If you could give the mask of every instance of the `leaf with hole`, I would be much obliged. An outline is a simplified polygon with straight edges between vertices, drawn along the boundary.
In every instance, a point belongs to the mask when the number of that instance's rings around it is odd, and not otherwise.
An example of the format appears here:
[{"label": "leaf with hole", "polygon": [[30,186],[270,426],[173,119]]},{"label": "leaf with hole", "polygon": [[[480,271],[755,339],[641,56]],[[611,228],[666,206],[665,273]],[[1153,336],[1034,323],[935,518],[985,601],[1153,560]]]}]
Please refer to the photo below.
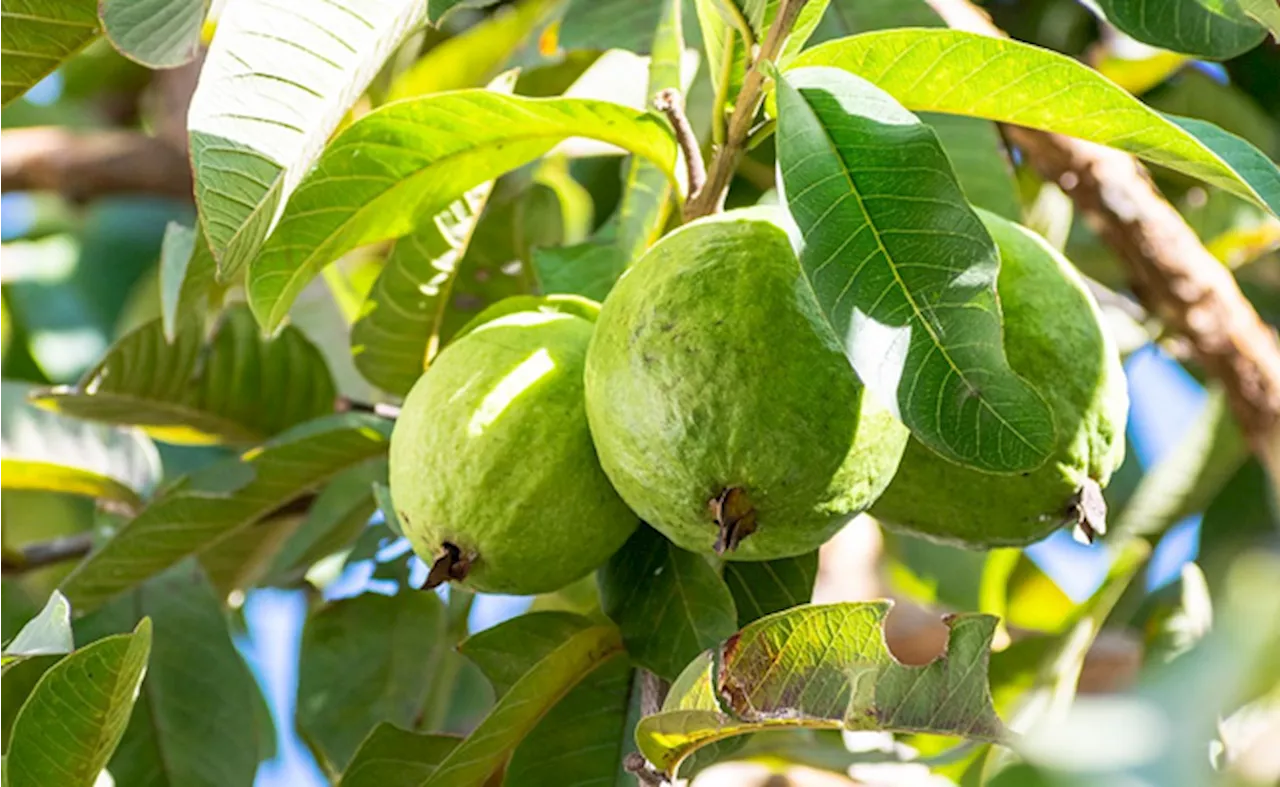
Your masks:
[{"label": "leaf with hole", "polygon": [[607,102],[584,99],[529,99],[482,90],[467,90],[423,97],[388,105],[358,120],[335,138],[291,198],[274,234],[249,268],[248,298],[260,323],[269,331],[278,329],[288,309],[305,284],[325,265],[357,246],[410,233],[418,217],[441,212],[464,191],[544,155],[565,138],[586,137],[614,144],[656,162],[673,180],[677,149],[670,131],[655,116]]},{"label": "leaf with hole", "polygon": [[146,669],[152,640],[151,622],[143,618],[133,633],[105,638],[80,649],[51,667],[42,677],[22,707],[14,723],[5,760],[6,784],[12,787],[83,787],[94,784],[123,735]]},{"label": "leaf with hole", "polygon": [[1189,122],[1155,112],[1093,70],[1071,58],[1029,44],[952,30],[891,30],[832,41],[801,53],[793,66],[831,66],[847,70],[877,85],[911,110],[965,115],[1031,127],[1107,145],[1204,181],[1278,213],[1280,209],[1280,171],[1245,141],[1202,122]]},{"label": "leaf with hole", "polygon": [[884,642],[883,624],[891,603],[879,601],[801,607],[766,617],[746,627],[711,654],[696,659],[673,685],[660,713],[643,718],[637,728],[637,741],[644,756],[671,777],[696,750],[726,738],[770,729],[797,728],[933,732],[989,741],[1001,740],[1005,730],[992,707],[986,672],[997,618],[967,613],[944,618],[951,633],[945,654],[925,666],[905,666],[893,659]]},{"label": "leaf with hole", "polygon": [[704,557],[678,548],[649,526],[641,526],[597,574],[603,611],[619,626],[629,654],[636,663],[668,680],[673,680],[693,657],[727,637],[736,629],[737,613],[729,589]]},{"label": "leaf with hole", "polygon": [[200,220],[223,281],[231,279],[254,256],[273,227],[280,209],[315,161],[328,138],[400,41],[423,20],[424,0],[339,0],[299,7],[262,0],[242,0],[228,4],[219,19],[188,114],[189,140]]},{"label": "leaf with hole", "polygon": [[346,414],[306,423],[242,455],[206,466],[168,486],[145,510],[118,530],[101,548],[93,553],[64,580],[61,588],[76,608],[87,611],[159,573],[188,556],[200,553],[320,485],[347,468],[386,452],[389,428],[387,420],[361,414]]},{"label": "leaf with hole", "polygon": [[1053,416],[1042,396],[1013,372],[1003,351],[1001,315],[995,289],[999,260],[998,248],[960,191],[949,162],[932,130],[876,86],[852,74],[829,68],[794,69],[778,81],[778,161],[786,203],[804,238],[800,262],[822,309],[863,383],[897,414],[919,441],[948,460],[992,472],[1028,471],[1042,464],[1056,443]]},{"label": "leaf with hole", "polygon": [[118,784],[144,784],[153,787],[250,787],[259,763],[255,703],[259,701],[257,684],[233,643],[220,600],[196,563],[188,559],[75,624],[77,637],[87,642],[130,629],[145,615],[155,629],[147,673],[128,725],[108,768]]},{"label": "leaf with hole", "polygon": [[7,106],[95,39],[100,31],[95,0],[3,0],[0,13],[4,20],[2,28],[3,53],[0,59],[3,69],[3,88],[0,94],[0,105]]},{"label": "leaf with hole", "polygon": [[1266,30],[1258,25],[1243,9],[1244,3],[1239,0],[1096,0],[1107,20],[1133,38],[1153,46],[1199,57],[1214,59],[1230,59],[1256,46],[1266,37]]},{"label": "leaf with hole", "polygon": [[160,458],[153,443],[140,430],[88,423],[34,407],[27,401],[33,386],[6,379],[0,389],[0,410],[4,411],[0,425],[0,464],[3,468],[3,488],[8,489],[34,489],[75,494],[122,503],[128,506],[138,506],[160,480],[161,473]]},{"label": "leaf with hole", "polygon": [[186,322],[172,344],[165,341],[161,320],[153,320],[121,338],[100,362],[73,386],[60,386],[33,394],[33,400],[41,406],[74,417],[119,424],[136,425],[157,439],[178,444],[254,443],[310,419],[332,412],[335,387],[321,352],[296,328],[288,327],[273,339],[263,340],[248,309],[239,304],[225,312],[212,338],[206,345],[201,325]]},{"label": "leaf with hole", "polygon": [[191,61],[199,51],[202,27],[206,11],[206,0],[100,0],[98,11],[104,34],[116,49],[130,59],[153,69],[172,68]]}]

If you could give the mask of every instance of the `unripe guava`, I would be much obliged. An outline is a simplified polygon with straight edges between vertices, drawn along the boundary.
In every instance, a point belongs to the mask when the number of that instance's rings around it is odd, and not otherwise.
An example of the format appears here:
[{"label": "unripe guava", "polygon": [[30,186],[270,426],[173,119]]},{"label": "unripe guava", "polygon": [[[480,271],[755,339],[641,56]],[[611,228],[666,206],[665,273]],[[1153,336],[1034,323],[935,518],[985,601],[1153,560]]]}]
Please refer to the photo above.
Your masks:
[{"label": "unripe guava", "polygon": [[404,531],[417,553],[434,566],[429,584],[450,578],[478,591],[529,594],[554,591],[594,570],[625,542],[639,522],[614,491],[597,460],[583,409],[583,366],[594,323],[554,305],[529,300],[516,310],[494,307],[494,318],[471,328],[439,354],[407,396],[391,438],[389,478],[393,500]]},{"label": "unripe guava", "polygon": [[979,213],[999,248],[1002,259],[997,285],[1004,316],[1004,347],[1012,369],[1041,392],[1053,411],[1059,446],[1043,466],[1029,473],[1002,475],[984,473],[946,461],[912,438],[894,481],[872,508],[872,514],[887,524],[937,540],[974,548],[1026,545],[1064,525],[1081,524],[1087,533],[1105,530],[1105,509],[1100,492],[1123,459],[1128,400],[1126,384],[1117,349],[1101,323],[1101,314],[1078,272],[1055,249],[1033,232],[986,212]]},{"label": "unripe guava", "polygon": [[909,432],[862,388],[804,278],[786,232],[759,210],[728,212],[691,223],[660,240],[626,273],[604,302],[586,363],[587,413],[602,465],[623,499],[645,520],[682,548],[741,560],[761,560],[801,554],[817,548],[879,495],[893,474]]}]

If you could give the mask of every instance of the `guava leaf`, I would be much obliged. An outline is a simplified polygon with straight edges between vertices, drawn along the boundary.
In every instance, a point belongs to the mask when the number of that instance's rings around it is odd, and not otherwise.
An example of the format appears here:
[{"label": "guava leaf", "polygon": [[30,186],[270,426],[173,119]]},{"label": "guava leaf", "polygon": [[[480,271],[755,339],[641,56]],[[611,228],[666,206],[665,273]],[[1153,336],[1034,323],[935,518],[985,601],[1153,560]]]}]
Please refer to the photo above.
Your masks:
[{"label": "guava leaf", "polygon": [[3,22],[0,31],[3,41],[3,53],[0,57],[3,73],[3,87],[0,93],[0,106],[7,106],[96,38],[99,32],[97,4],[94,0],[3,0],[0,11]]},{"label": "guava leaf", "polygon": [[374,493],[374,484],[387,482],[387,463],[385,458],[377,457],[344,471],[322,490],[308,509],[304,520],[281,547],[267,573],[269,580],[286,582],[303,573],[319,560],[350,545],[365,528],[377,508]]},{"label": "guava leaf", "polygon": [[492,685],[498,698],[506,694],[517,681],[564,642],[592,625],[590,620],[579,615],[557,611],[547,611],[523,614],[467,638],[459,645],[459,651],[479,668]]},{"label": "guava leaf", "polygon": [[297,328],[289,327],[274,339],[263,340],[249,311],[240,304],[223,313],[219,327],[206,345],[200,324],[185,322],[172,344],[166,342],[161,320],[151,321],[121,338],[97,366],[86,373],[75,386],[58,386],[33,394],[32,401],[50,410],[83,419],[138,426],[157,440],[181,444],[254,443],[307,420],[333,412],[334,385],[322,354]]},{"label": "guava leaf", "polygon": [[304,516],[300,510],[311,497],[303,497],[295,500],[248,527],[238,530],[202,551],[196,558],[219,597],[225,599],[237,590],[244,591],[264,582],[267,569],[282,545],[300,525]]},{"label": "guava leaf", "polygon": [[428,21],[437,25],[441,19],[452,10],[469,8],[473,9],[482,8],[495,4],[499,0],[428,0],[427,11]]},{"label": "guava leaf", "polygon": [[722,578],[732,594],[737,612],[738,627],[741,628],[762,617],[810,602],[818,571],[818,552],[814,551],[800,556],[766,561],[730,561],[725,563]]},{"label": "guava leaf", "polygon": [[1223,391],[1214,388],[1204,407],[1174,447],[1145,474],[1108,529],[1108,537],[1141,536],[1152,540],[1183,519],[1207,508],[1249,456],[1248,446],[1232,416]]},{"label": "guava leaf", "polygon": [[82,787],[93,784],[111,756],[125,730],[146,667],[152,639],[150,621],[144,618],[131,634],[113,636],[95,642],[62,659],[45,673],[22,707],[14,723],[5,759],[6,785],[13,787]]},{"label": "guava leaf", "polygon": [[1245,14],[1238,0],[1096,0],[1108,21],[1133,38],[1150,45],[1203,58],[1228,59],[1259,45],[1267,32]]},{"label": "guava leaf", "polygon": [[98,11],[104,33],[113,46],[128,58],[153,69],[172,68],[191,61],[199,50],[202,28],[206,11],[206,0],[99,0]]},{"label": "guava leaf", "polygon": [[447,650],[444,607],[435,594],[404,590],[391,597],[371,592],[327,604],[308,618],[302,636],[296,718],[299,730],[339,771],[347,766],[368,734],[382,721],[411,729],[428,701],[431,679]]},{"label": "guava leaf", "polygon": [[200,226],[188,228],[173,222],[167,224],[161,251],[160,268],[161,312],[164,335],[167,342],[172,344],[176,341],[179,322],[194,321],[203,326],[203,319],[216,284],[216,265]]},{"label": "guava leaf", "polygon": [[415,787],[428,779],[452,750],[459,744],[460,738],[444,735],[414,733],[383,721],[373,729],[361,744],[339,782],[339,787]]},{"label": "guava leaf", "polygon": [[440,213],[425,219],[413,232],[397,241],[363,306],[350,334],[355,365],[366,379],[390,393],[405,397],[441,346],[441,332],[463,256],[492,188],[492,180],[473,189]]},{"label": "guava leaf", "polygon": [[3,668],[3,679],[0,683],[0,692],[2,696],[0,704],[0,747],[7,752],[14,722],[19,712],[45,673],[62,659],[64,655],[37,655],[9,660]]},{"label": "guava leaf", "polygon": [[542,659],[515,682],[469,736],[451,752],[422,787],[477,787],[484,784],[502,768],[515,748],[559,701],[594,670],[611,660],[622,658],[622,642],[617,629],[612,626],[592,626],[571,636]]},{"label": "guava leaf", "polygon": [[1244,141],[1220,130],[1208,135],[1205,123],[1187,124],[1156,112],[1077,60],[1028,44],[955,30],[897,30],[869,33],[827,43],[801,53],[793,66],[831,66],[848,70],[879,86],[909,109],[980,117],[1072,136],[1116,148],[1212,184],[1269,209],[1273,213],[1280,212],[1280,172]]},{"label": "guava leaf", "polygon": [[1273,0],[1236,0],[1239,6],[1247,16],[1267,28],[1275,40],[1280,41],[1280,5]]},{"label": "guava leaf", "polygon": [[729,589],[705,558],[677,547],[652,528],[642,525],[597,573],[602,609],[619,627],[629,655],[639,665],[668,680],[673,680],[693,657],[727,637],[736,629],[737,613]]},{"label": "guava leaf", "polygon": [[138,515],[114,534],[110,540],[76,567],[60,586],[75,608],[87,611],[191,555],[196,554],[253,523],[297,497],[316,488],[343,470],[386,451],[390,423],[381,418],[350,413],[305,423],[240,456],[212,464],[170,485]]},{"label": "guava leaf", "polygon": [[[780,0],[695,0],[703,35],[709,71],[720,95],[730,106],[734,102],[753,59],[755,48],[763,44],[781,6]],[[801,10],[775,62],[777,67],[785,67],[802,48],[819,24],[828,5],[827,0],[809,0]],[[750,35],[750,46],[745,38]]]},{"label": "guava leaf", "polygon": [[55,589],[40,613],[26,623],[14,638],[3,648],[3,663],[6,670],[14,661],[30,657],[46,655],[61,655],[71,653],[74,647],[70,618],[70,606],[64,595]]},{"label": "guava leaf", "polygon": [[227,4],[208,52],[188,115],[189,137],[199,217],[223,281],[231,278],[252,258],[270,232],[278,212],[313,163],[338,123],[406,34],[424,20],[425,0],[335,0],[302,8],[262,0],[239,0]]},{"label": "guava leaf", "polygon": [[660,713],[643,718],[637,728],[637,741],[645,758],[672,777],[682,762],[701,747],[733,736],[779,728],[920,731],[997,741],[1004,735],[1003,725],[993,710],[986,677],[990,645],[998,620],[988,615],[964,614],[944,618],[950,632],[946,653],[927,665],[916,667],[899,664],[884,645],[883,625],[891,602],[882,601],[806,606],[769,616],[748,626],[713,652],[694,661],[673,687]]},{"label": "guava leaf", "polygon": [[195,562],[186,560],[88,617],[76,621],[76,636],[87,642],[133,628],[144,616],[150,619],[155,633],[146,676],[128,725],[109,767],[118,784],[144,784],[154,787],[250,787],[259,761],[255,703],[259,701],[258,685],[234,645],[219,598]]},{"label": "guava leaf", "polygon": [[409,233],[417,216],[437,214],[466,190],[539,157],[567,137],[587,137],[615,144],[654,161],[673,179],[677,154],[673,135],[657,117],[606,102],[583,99],[529,99],[482,90],[467,90],[428,96],[387,105],[353,123],[331,143],[293,195],[273,235],[251,265],[248,280],[249,300],[260,323],[270,331],[276,330],[302,287],[324,266],[356,246]]},{"label": "guava leaf", "polygon": [[75,494],[121,502],[129,506],[139,506],[161,478],[160,460],[154,444],[138,430],[87,423],[31,406],[27,397],[34,387],[7,379],[0,388],[0,464],[3,468],[2,484],[5,489],[36,489]]},{"label": "guava leaf", "polygon": [[778,163],[787,206],[804,238],[800,261],[821,307],[861,380],[933,451],[952,461],[992,472],[1026,471],[1040,466],[1056,445],[1052,412],[1038,392],[1013,372],[1003,352],[1001,316],[995,288],[1000,256],[994,242],[965,199],[934,132],[874,85],[852,74],[828,68],[794,70],[778,80]]},{"label": "guava leaf", "polygon": [[590,49],[620,49],[640,54],[650,54],[653,41],[652,34],[667,2],[635,2],[631,0],[571,0],[564,14],[557,38],[559,45],[567,50]]}]

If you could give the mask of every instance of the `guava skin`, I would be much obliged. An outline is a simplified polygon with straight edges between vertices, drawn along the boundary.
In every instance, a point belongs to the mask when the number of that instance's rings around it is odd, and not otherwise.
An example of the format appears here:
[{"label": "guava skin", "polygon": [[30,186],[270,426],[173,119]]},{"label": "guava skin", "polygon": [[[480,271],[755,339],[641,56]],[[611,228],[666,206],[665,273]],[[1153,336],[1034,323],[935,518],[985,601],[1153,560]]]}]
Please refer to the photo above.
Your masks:
[{"label": "guava skin", "polygon": [[754,511],[756,529],[722,557],[732,560],[763,560],[803,554],[817,548],[877,497],[892,477],[909,432],[864,391],[821,313],[784,231],[755,213],[736,211],[693,222],[662,239],[624,275],[603,304],[585,366],[587,414],[603,468],[624,500],[646,521],[683,549],[712,553],[720,535],[714,502],[729,489],[739,489]]},{"label": "guava skin", "polygon": [[1073,502],[1086,478],[1104,486],[1125,455],[1124,434],[1128,408],[1127,388],[1117,348],[1102,326],[1100,311],[1074,267],[1037,234],[981,210],[980,215],[999,247],[1002,261],[997,286],[1004,316],[1004,347],[1012,369],[1039,390],[1053,412],[1059,447],[1043,466],[1026,474],[996,475],[969,469],[942,459],[912,438],[893,482],[870,511],[886,524],[931,539],[970,548],[1027,545],[1074,521]]},{"label": "guava skin", "polygon": [[582,317],[550,311],[524,311],[506,314],[475,328],[443,350],[408,394],[390,440],[389,474],[392,497],[406,535],[419,555],[430,564],[451,544],[471,562],[461,584],[477,591],[531,595],[556,590],[593,571],[625,542],[639,522],[610,485],[598,463],[585,416],[583,400],[583,365],[594,325]]}]

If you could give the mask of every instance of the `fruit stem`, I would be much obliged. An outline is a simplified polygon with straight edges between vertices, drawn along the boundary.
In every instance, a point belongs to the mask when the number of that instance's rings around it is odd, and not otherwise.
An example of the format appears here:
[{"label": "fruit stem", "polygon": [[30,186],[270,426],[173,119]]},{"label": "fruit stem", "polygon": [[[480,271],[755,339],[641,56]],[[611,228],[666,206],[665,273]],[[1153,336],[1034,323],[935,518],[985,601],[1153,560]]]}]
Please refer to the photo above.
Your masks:
[{"label": "fruit stem", "polygon": [[443,553],[433,562],[423,586],[423,590],[430,590],[450,580],[459,581],[465,579],[469,572],[472,561],[471,556],[464,556],[459,547],[449,542],[443,542],[442,547]]},{"label": "fruit stem", "polygon": [[736,549],[743,539],[755,532],[757,525],[755,508],[750,504],[745,490],[740,487],[727,487],[709,502],[713,518],[719,530],[717,539],[713,548],[716,554],[720,555]]}]

